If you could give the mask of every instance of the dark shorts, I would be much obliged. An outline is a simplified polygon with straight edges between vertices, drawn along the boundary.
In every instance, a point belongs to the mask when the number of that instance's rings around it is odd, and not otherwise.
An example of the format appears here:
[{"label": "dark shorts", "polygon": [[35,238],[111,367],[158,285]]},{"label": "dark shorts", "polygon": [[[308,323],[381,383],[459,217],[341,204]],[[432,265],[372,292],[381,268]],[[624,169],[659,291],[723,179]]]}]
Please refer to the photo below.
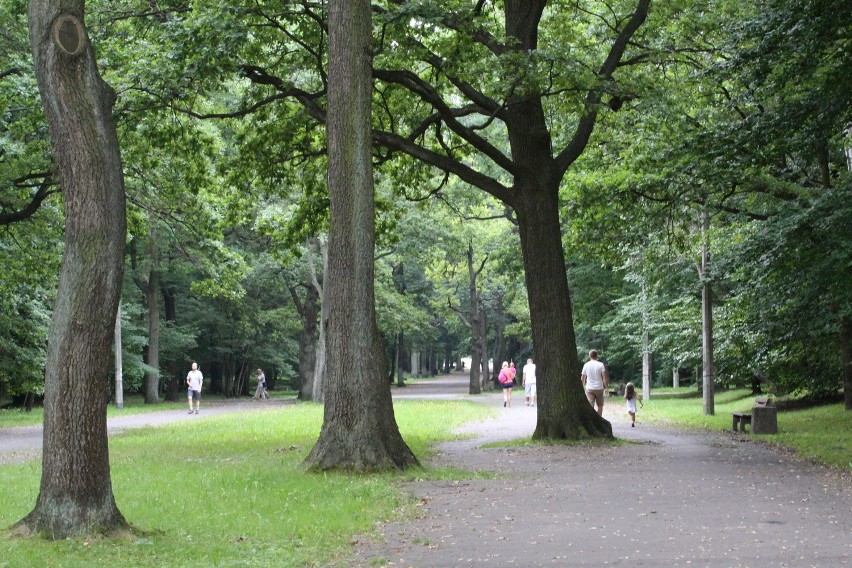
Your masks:
[{"label": "dark shorts", "polygon": [[514,382],[511,382],[511,381],[507,383],[501,383],[502,388],[505,389],[510,389],[514,387]]},{"label": "dark shorts", "polygon": [[188,389],[187,396],[192,399],[195,400],[199,400],[200,398],[200,391],[196,390]]}]

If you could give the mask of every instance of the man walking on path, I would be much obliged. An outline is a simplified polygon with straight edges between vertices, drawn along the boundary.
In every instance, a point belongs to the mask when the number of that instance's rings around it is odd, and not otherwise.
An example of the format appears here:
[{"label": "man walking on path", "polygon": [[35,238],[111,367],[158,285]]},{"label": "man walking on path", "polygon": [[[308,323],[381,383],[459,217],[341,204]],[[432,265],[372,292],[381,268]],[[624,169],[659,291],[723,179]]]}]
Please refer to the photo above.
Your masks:
[{"label": "man walking on path", "polygon": [[186,381],[188,388],[188,395],[189,413],[193,414],[193,400],[197,401],[196,402],[194,413],[198,415],[200,406],[200,397],[203,380],[203,376],[198,367],[197,363],[193,362],[191,366],[191,370],[187,376]]},{"label": "man walking on path", "polygon": [[604,397],[604,393],[608,386],[608,375],[604,364],[597,360],[598,355],[596,350],[589,351],[589,361],[583,366],[581,378],[586,391],[586,396],[589,402],[593,407],[597,406],[597,412],[601,417],[603,413]]},{"label": "man walking on path", "polygon": [[533,362],[532,358],[528,358],[527,362],[522,371],[522,379],[525,392],[525,406],[536,406],[536,399],[537,395],[536,386],[536,366]]},{"label": "man walking on path", "polygon": [[266,399],[268,396],[266,389],[266,382],[265,375],[261,369],[257,369],[257,386],[255,394],[253,397],[254,400]]}]

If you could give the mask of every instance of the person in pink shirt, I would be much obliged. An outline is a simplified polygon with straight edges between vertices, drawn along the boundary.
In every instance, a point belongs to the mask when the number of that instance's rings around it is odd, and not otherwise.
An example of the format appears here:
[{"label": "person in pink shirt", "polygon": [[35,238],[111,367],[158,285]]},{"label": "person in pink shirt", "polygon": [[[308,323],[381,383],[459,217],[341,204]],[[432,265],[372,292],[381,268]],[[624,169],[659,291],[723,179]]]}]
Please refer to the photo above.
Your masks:
[{"label": "person in pink shirt", "polygon": [[500,372],[498,376],[498,380],[503,389],[504,407],[511,406],[512,390],[514,386],[514,373],[511,371],[508,363],[504,361]]}]

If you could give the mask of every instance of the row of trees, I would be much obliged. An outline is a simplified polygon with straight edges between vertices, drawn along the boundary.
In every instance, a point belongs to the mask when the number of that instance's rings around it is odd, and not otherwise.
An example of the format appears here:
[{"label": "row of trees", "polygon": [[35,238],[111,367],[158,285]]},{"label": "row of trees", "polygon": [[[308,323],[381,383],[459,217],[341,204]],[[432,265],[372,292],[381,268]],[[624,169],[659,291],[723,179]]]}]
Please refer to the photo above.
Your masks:
[{"label": "row of trees", "polygon": [[[579,353],[593,347],[603,352],[615,378],[652,380],[651,361],[656,361],[657,378],[701,368],[706,411],[712,413],[712,389],[719,383],[765,382],[783,391],[836,392],[842,383],[851,407],[849,284],[852,210],[844,128],[850,123],[848,18],[841,2],[692,3],[519,1],[389,2],[372,5],[372,145],[348,129],[341,140],[373,149],[375,189],[360,176],[337,222],[328,223],[331,137],[326,132],[332,87],[330,68],[351,50],[332,55],[326,2],[225,2],[90,2],[72,7],[29,6],[34,64],[30,62],[23,2],[0,0],[5,24],[0,46],[3,256],[0,384],[13,393],[45,391],[46,414],[67,420],[49,394],[68,372],[105,378],[85,385],[98,400],[109,372],[103,357],[75,368],[82,345],[68,345],[45,357],[46,322],[85,307],[92,290],[100,290],[90,337],[103,348],[121,297],[125,373],[150,402],[177,391],[190,358],[200,360],[227,395],[240,395],[249,370],[259,365],[299,386],[303,398],[327,399],[327,422],[391,423],[383,389],[407,348],[452,355],[470,349],[476,362],[534,352],[542,377],[536,438],[611,436],[610,426],[587,407],[579,382]],[[84,147],[82,119],[55,131],[71,114],[51,118],[51,87],[65,72],[78,82],[96,122],[114,113],[117,138],[92,137],[105,156],[84,172],[113,171],[119,146],[125,175],[102,185],[127,197],[127,235],[114,261],[85,249],[89,233],[99,248],[123,231],[123,198],[105,210],[91,206],[108,198],[78,197],[56,148]],[[391,457],[348,452],[322,436],[315,463],[414,463],[395,434],[387,431]],[[375,386],[357,406],[369,410],[358,418],[339,410],[355,395],[334,382],[351,370],[345,358],[366,374],[356,382]],[[106,456],[96,417],[60,443],[86,438]],[[125,276],[121,290],[80,283],[106,269]],[[372,295],[383,346],[339,344],[341,336],[372,342]],[[62,234],[56,228],[64,209],[67,221],[60,293],[55,293]],[[470,392],[479,392],[488,379],[473,365]],[[364,218],[375,219],[377,242],[344,240],[372,232]],[[53,325],[52,348],[74,334]],[[97,64],[114,93],[99,80],[89,36],[97,47]],[[365,169],[361,167],[336,174],[340,185]],[[39,110],[35,76],[47,114]],[[47,123],[56,159],[49,158]]]}]

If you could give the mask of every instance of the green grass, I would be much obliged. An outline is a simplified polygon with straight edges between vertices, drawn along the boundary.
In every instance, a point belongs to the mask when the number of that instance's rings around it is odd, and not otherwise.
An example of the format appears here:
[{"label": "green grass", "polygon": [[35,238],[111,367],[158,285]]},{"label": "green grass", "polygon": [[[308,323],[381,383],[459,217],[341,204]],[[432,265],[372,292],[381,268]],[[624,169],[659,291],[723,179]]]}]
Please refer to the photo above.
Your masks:
[{"label": "green grass", "polygon": [[[779,434],[754,436],[758,440],[791,448],[801,457],[845,469],[852,469],[852,413],[845,411],[842,403],[800,410],[778,411]],[[652,397],[639,412],[639,420],[664,424],[672,424],[696,428],[714,430],[731,429],[732,412],[750,410],[755,398],[749,389],[738,389],[715,393],[714,416],[703,415],[703,401],[696,393],[686,398],[664,397]]]},{"label": "green grass", "polygon": [[[158,567],[260,566],[299,567],[344,565],[354,535],[371,534],[378,521],[413,516],[416,503],[397,488],[399,480],[469,478],[472,474],[448,469],[425,470],[419,467],[403,473],[374,475],[308,474],[300,466],[317,438],[322,419],[322,406],[302,403],[288,408],[195,419],[172,426],[134,430],[109,439],[113,486],[118,507],[136,529],[136,535],[118,538],[72,539],[56,542],[11,537],[8,533],[0,534],[0,567],[34,566],[72,568],[108,566]],[[406,442],[419,458],[426,457],[437,442],[452,438],[451,430],[467,421],[486,418],[491,411],[479,404],[449,401],[398,401],[395,405],[396,418]],[[22,464],[0,466],[0,526],[9,526],[32,510],[38,490],[41,463],[34,461]]]}]

